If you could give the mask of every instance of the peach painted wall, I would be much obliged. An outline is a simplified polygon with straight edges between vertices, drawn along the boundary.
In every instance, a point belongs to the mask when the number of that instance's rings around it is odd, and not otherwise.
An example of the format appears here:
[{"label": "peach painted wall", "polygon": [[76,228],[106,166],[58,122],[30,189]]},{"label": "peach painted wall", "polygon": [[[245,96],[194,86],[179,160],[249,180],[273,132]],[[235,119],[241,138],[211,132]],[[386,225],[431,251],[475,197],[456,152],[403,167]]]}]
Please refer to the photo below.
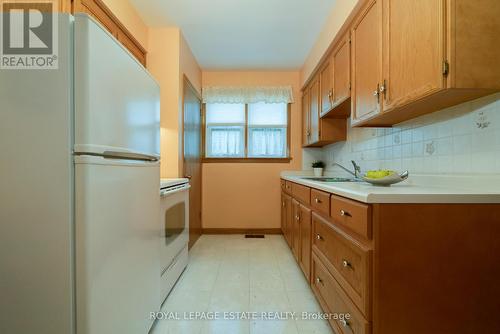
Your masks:
[{"label": "peach painted wall", "polygon": [[338,32],[358,2],[360,0],[337,0],[322,30],[308,56],[301,70],[300,80],[301,86],[306,82],[314,70],[329,47]]},{"label": "peach painted wall", "polygon": [[149,28],[149,49],[147,61],[149,70],[158,82],[160,86],[161,120],[161,177],[178,177],[183,175],[182,152],[182,112],[183,78],[185,74],[196,88],[201,92],[201,71],[190,49],[178,28]]},{"label": "peach painted wall", "polygon": [[143,21],[136,10],[134,6],[127,0],[102,0],[106,5],[121,22],[132,34],[147,51],[148,48],[148,27]]},{"label": "peach painted wall", "polygon": [[207,163],[203,164],[202,199],[202,220],[203,228],[280,228],[280,173],[284,170],[301,170],[301,109],[299,80],[300,76],[299,72],[242,72],[224,71],[220,72],[204,71],[202,75],[203,86],[208,85],[250,85],[293,85],[295,102],[291,109],[291,142],[290,148],[292,159],[290,163]]},{"label": "peach painted wall", "polygon": [[149,28],[149,51],[147,57],[148,68],[159,84],[160,86],[160,105],[161,115],[160,119],[161,133],[161,177],[177,177],[179,169],[178,149],[179,145],[179,114],[178,110],[179,106],[179,81],[180,69],[179,64],[180,36],[180,32],[178,28]]}]

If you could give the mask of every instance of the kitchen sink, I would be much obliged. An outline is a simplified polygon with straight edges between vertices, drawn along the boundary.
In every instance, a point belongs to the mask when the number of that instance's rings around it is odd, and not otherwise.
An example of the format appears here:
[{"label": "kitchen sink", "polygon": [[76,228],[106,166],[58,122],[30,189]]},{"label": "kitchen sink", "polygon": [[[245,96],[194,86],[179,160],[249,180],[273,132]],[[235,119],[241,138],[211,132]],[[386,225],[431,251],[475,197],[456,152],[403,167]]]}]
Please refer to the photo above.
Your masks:
[{"label": "kitchen sink", "polygon": [[307,180],[321,182],[359,182],[362,181],[354,178],[350,178],[332,177],[304,177],[301,179]]}]

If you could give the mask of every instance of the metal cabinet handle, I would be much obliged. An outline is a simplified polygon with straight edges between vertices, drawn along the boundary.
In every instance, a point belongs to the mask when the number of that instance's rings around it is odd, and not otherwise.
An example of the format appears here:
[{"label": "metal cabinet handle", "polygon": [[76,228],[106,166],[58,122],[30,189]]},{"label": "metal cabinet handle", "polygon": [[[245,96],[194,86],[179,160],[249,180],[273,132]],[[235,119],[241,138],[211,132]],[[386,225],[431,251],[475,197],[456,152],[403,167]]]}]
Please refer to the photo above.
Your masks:
[{"label": "metal cabinet handle", "polygon": [[316,280],[316,284],[318,284],[322,283],[322,279],[319,277],[317,277]]},{"label": "metal cabinet handle", "polygon": [[380,86],[381,85],[377,84],[377,87],[373,94],[375,98],[376,97],[377,98],[377,102],[379,102],[380,94]]},{"label": "metal cabinet handle", "polygon": [[345,259],[343,259],[342,262],[342,266],[346,268],[352,268],[352,266],[350,262]]},{"label": "metal cabinet handle", "polygon": [[322,202],[319,198],[315,198],[315,203],[320,204],[318,203],[322,203]]},{"label": "metal cabinet handle", "polygon": [[285,208],[286,204],[283,200],[282,205],[283,208],[284,206]]},{"label": "metal cabinet handle", "polygon": [[316,234],[316,239],[319,240],[323,240],[323,238],[320,234]]},{"label": "metal cabinet handle", "polygon": [[300,220],[300,216],[298,215],[296,215],[295,218],[298,222]]},{"label": "metal cabinet handle", "polygon": [[384,98],[386,98],[387,90],[387,85],[386,80],[384,80],[382,85],[380,86],[379,90],[380,94],[384,94]]},{"label": "metal cabinet handle", "polygon": [[342,319],[338,321],[342,324],[343,327],[350,327],[350,323],[346,320],[344,319]]},{"label": "metal cabinet handle", "polygon": [[351,217],[351,215],[348,211],[342,210],[340,210],[340,215],[344,217],[344,216]]}]

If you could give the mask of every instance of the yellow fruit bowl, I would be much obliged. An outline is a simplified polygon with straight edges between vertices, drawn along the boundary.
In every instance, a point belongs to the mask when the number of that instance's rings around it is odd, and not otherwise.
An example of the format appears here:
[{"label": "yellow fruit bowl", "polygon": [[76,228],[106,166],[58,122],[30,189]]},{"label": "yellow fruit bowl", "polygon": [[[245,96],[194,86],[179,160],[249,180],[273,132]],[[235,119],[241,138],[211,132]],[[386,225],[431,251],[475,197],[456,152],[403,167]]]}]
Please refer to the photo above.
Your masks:
[{"label": "yellow fruit bowl", "polygon": [[393,171],[387,170],[379,170],[377,171],[368,171],[362,178],[364,181],[374,185],[381,186],[389,186],[403,181],[407,179],[410,173],[407,171],[399,174]]}]

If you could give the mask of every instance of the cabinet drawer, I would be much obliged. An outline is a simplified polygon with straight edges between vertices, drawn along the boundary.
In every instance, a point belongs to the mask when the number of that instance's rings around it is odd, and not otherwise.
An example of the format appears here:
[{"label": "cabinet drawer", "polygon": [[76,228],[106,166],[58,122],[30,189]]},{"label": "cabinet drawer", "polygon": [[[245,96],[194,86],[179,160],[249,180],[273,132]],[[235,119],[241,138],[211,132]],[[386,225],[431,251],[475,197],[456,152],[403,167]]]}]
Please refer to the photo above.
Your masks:
[{"label": "cabinet drawer", "polygon": [[305,204],[310,204],[310,196],[311,190],[309,187],[301,185],[294,183],[292,183],[292,193],[293,197]]},{"label": "cabinet drawer", "polygon": [[334,222],[350,230],[367,239],[371,239],[372,235],[371,222],[371,206],[334,195],[331,195],[331,212],[330,214]]},{"label": "cabinet drawer", "polygon": [[292,194],[292,182],[288,181],[282,180],[284,183],[284,191],[290,194]]},{"label": "cabinet drawer", "polygon": [[333,276],[328,271],[326,267],[317,256],[313,252],[312,263],[312,289],[317,296],[326,312],[333,314],[337,314],[337,317],[348,315],[343,319],[329,319],[330,323],[337,333],[342,334],[370,334],[370,324],[356,309]]},{"label": "cabinet drawer", "polygon": [[314,209],[314,210],[322,213],[328,216],[330,213],[330,194],[325,192],[314,189],[311,189],[311,205]]},{"label": "cabinet drawer", "polygon": [[321,258],[337,280],[342,285],[349,296],[367,318],[370,318],[369,299],[370,301],[370,278],[371,250],[357,243],[330,223],[318,215],[314,213],[312,217],[314,236],[313,242],[314,248],[317,252],[317,256]]}]

